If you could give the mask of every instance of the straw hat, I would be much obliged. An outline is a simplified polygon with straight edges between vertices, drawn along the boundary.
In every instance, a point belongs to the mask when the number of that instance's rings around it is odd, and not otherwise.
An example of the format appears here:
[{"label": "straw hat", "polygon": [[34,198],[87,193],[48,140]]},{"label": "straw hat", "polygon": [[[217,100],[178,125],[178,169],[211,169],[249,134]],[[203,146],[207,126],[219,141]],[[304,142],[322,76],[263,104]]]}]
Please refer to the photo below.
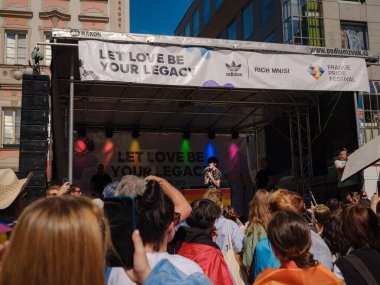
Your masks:
[{"label": "straw hat", "polygon": [[5,209],[12,204],[12,203],[22,191],[29,181],[33,173],[29,173],[28,177],[23,179],[18,179],[13,170],[11,169],[0,169],[0,209]]}]

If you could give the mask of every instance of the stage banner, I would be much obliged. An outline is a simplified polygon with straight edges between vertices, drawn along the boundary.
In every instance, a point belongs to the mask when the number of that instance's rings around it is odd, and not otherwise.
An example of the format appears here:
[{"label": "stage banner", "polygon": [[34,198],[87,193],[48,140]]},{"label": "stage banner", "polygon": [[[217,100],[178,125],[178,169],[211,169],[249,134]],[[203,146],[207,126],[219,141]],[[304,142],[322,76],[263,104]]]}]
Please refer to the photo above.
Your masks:
[{"label": "stage banner", "polygon": [[[222,173],[223,187],[230,187],[230,184],[242,184],[243,179],[248,184],[250,179],[247,158],[247,146],[245,137],[232,140],[230,136],[218,136],[213,140],[209,140],[206,134],[201,135],[193,134],[189,140],[183,139],[182,134],[141,134],[139,139],[133,139],[129,133],[115,133],[111,139],[105,137],[104,132],[87,132],[87,141],[78,137],[74,144],[74,169],[73,174],[74,182],[80,184],[85,191],[89,189],[91,177],[96,173],[98,164],[103,164],[106,172],[114,181],[118,181],[125,175],[135,175],[143,177],[150,175],[157,175],[166,179],[178,188],[199,188],[204,186],[204,169],[207,165],[207,159],[213,155],[219,159],[219,168]],[[86,149],[89,142],[93,147]]]},{"label": "stage banner", "polygon": [[360,91],[369,92],[368,76],[365,60],[361,58],[352,58],[322,57],[310,55],[290,54],[272,54],[227,50],[213,50],[200,47],[187,47],[140,44],[123,44],[92,40],[79,41],[80,76],[82,81],[90,81],[95,80],[167,85],[213,87],[265,89],[298,90],[353,91]]}]

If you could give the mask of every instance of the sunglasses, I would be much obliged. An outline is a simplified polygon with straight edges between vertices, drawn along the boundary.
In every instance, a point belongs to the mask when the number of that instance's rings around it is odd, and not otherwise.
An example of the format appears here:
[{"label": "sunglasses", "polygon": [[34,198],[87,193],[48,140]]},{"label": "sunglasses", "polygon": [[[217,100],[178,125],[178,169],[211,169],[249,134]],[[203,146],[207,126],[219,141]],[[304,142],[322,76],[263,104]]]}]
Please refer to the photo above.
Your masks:
[{"label": "sunglasses", "polygon": [[174,213],[173,222],[174,226],[178,225],[180,221],[181,214],[177,212]]}]

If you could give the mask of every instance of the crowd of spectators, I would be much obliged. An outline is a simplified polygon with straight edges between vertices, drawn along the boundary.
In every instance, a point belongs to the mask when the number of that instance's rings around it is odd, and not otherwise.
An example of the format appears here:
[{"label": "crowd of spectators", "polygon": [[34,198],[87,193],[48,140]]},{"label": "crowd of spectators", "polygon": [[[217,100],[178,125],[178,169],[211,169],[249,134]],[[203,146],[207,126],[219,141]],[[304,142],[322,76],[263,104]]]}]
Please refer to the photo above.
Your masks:
[{"label": "crowd of spectators", "polygon": [[[248,220],[244,225],[233,208],[224,206],[224,197],[219,189],[209,189],[202,199],[189,203],[181,193],[165,179],[155,176],[142,178],[130,175],[124,176],[120,182],[109,183],[97,198],[91,199],[82,194],[80,186],[67,184],[49,186],[44,197],[26,206],[24,189],[30,178],[18,179],[11,169],[0,169],[0,285],[41,284],[57,285],[86,284],[102,285],[151,284],[297,284],[346,284],[351,285],[380,284],[380,272],[377,268],[380,261],[380,225],[376,211],[380,198],[376,193],[370,200],[363,196],[343,205],[337,199],[306,209],[303,195],[282,188],[269,193],[266,189],[257,190],[250,203]],[[103,210],[103,198],[133,196],[136,226],[132,236],[134,251],[133,268],[111,267],[107,263],[107,255],[114,250],[109,222]]]}]

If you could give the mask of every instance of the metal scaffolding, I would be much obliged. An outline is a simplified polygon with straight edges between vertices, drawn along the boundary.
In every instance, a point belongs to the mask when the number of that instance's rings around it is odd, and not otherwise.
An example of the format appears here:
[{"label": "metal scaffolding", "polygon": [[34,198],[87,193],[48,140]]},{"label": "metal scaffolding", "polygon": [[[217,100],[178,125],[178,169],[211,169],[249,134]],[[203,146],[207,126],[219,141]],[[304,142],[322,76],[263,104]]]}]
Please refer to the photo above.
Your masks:
[{"label": "metal scaffolding", "polygon": [[304,195],[310,195],[314,203],[316,203],[311,191],[310,181],[313,176],[312,150],[311,145],[311,140],[309,116],[309,111],[297,108],[295,112],[289,114],[289,131],[290,145],[292,168],[292,174],[297,190]]}]

